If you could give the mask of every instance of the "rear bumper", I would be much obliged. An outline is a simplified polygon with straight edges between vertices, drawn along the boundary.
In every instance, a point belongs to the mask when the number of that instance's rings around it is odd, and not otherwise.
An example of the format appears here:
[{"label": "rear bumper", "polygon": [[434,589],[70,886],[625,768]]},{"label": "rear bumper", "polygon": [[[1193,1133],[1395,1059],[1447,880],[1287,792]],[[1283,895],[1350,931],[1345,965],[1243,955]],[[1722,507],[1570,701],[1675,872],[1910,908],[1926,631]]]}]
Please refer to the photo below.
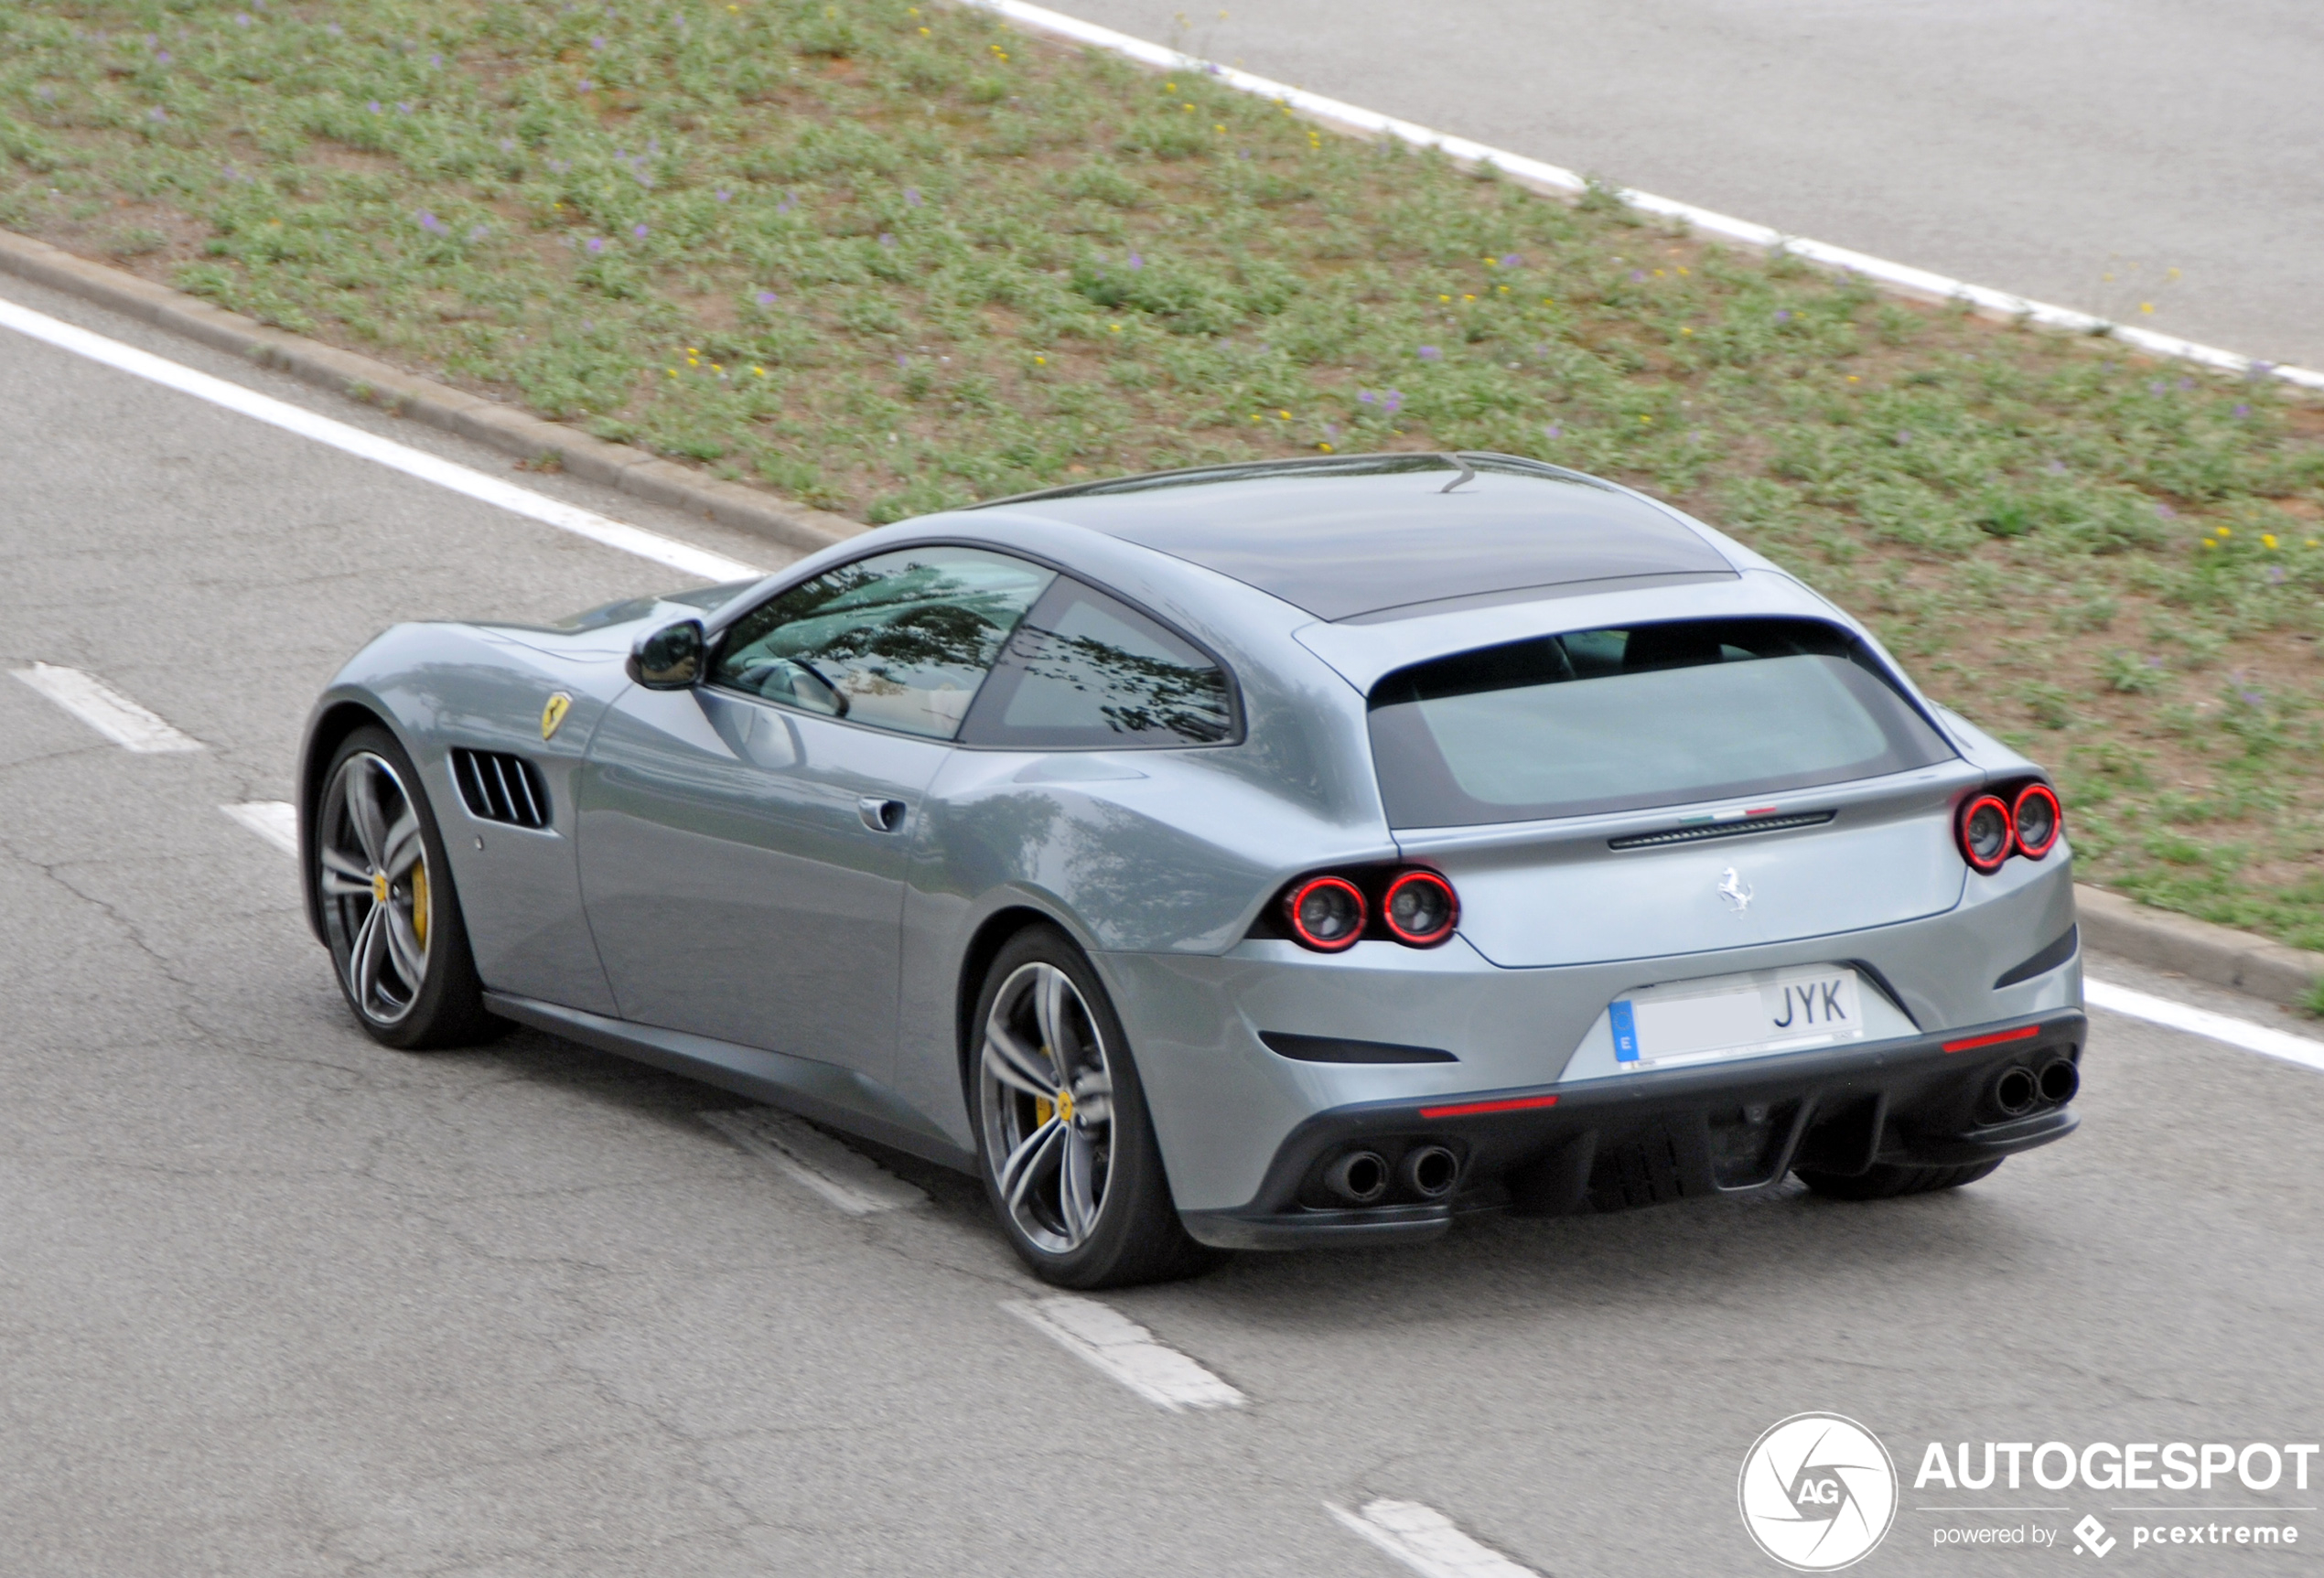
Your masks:
[{"label": "rear bumper", "polygon": [[[1766,1188],[1797,1167],[1856,1175],[1878,1164],[1958,1165],[1994,1160],[2065,1137],[2078,1122],[2068,1104],[2043,1104],[2011,1117],[1994,1106],[1994,1082],[2013,1065],[2037,1069],[2060,1058],[2078,1065],[2088,1025],[2081,1012],[2062,1011],[2026,1020],[1830,1050],[1555,1086],[1363,1103],[1318,1112],[1296,1126],[1279,1145],[1255,1197],[1239,1208],[1181,1213],[1189,1234],[1220,1249],[1282,1249],[1418,1241],[1443,1234],[1458,1214],[1501,1208],[1549,1216]],[[1331,1200],[1321,1180],[1327,1167],[1354,1148],[1376,1151],[1393,1170],[1404,1153],[1423,1144],[1445,1144],[1460,1157],[1459,1186],[1441,1202],[1390,1197],[1378,1206],[1352,1209]]]}]

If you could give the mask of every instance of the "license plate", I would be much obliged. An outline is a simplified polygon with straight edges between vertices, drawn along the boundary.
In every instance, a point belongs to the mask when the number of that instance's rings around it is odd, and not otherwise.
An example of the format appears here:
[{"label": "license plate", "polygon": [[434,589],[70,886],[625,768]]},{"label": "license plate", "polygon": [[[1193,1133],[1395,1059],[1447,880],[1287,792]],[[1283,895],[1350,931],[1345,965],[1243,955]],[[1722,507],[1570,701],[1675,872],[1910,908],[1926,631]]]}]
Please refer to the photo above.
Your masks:
[{"label": "license plate", "polygon": [[1864,1035],[1857,972],[1844,966],[1827,966],[1758,971],[1646,989],[1609,1004],[1617,1061],[1627,1068],[1663,1068],[1808,1048],[1859,1038]]}]

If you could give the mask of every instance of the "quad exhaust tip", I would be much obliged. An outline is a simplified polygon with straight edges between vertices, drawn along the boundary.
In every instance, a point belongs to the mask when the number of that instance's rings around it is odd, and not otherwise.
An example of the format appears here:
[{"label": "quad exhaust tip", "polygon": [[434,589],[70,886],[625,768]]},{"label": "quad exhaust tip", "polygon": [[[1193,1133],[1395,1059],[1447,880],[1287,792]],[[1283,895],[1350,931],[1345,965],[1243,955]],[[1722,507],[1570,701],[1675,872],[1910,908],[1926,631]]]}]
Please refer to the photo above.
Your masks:
[{"label": "quad exhaust tip", "polygon": [[1386,1195],[1390,1180],[1390,1170],[1384,1159],[1375,1152],[1361,1149],[1341,1156],[1325,1172],[1324,1186],[1340,1198],[1358,1206],[1375,1204]]},{"label": "quad exhaust tip", "polygon": [[1421,1199],[1438,1200],[1450,1193],[1458,1180],[1459,1159],[1448,1148],[1439,1145],[1421,1145],[1406,1153],[1399,1166],[1400,1177],[1405,1187]]},{"label": "quad exhaust tip", "polygon": [[2043,1067],[2038,1077],[2039,1089],[2042,1099],[2052,1103],[2062,1104],[2071,1100],[2079,1091],[2079,1074],[2077,1065],[2060,1057]]}]

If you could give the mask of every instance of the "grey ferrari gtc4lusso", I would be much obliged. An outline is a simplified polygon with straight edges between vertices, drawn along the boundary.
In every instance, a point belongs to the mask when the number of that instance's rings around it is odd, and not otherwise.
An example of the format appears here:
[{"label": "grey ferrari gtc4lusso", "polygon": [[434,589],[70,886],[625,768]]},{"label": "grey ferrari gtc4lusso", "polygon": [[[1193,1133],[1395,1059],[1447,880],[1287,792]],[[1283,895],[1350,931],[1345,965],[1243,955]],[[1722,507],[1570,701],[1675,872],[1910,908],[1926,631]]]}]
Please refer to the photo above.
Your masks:
[{"label": "grey ferrari gtc4lusso", "polygon": [[1793,1173],[1820,1193],[1861,1200],[1958,1186],[2069,1131],[2085,1031],[2071,870],[2058,800],[2038,768],[1920,692],[1861,626],[1771,563],[1642,494],[1540,463],[1477,453],[1347,457],[1178,471],[1045,492],[876,530],[762,580],[612,605],[553,626],[425,622],[390,628],[345,666],[312,714],[298,782],[307,906],[360,1024],[393,1047],[450,1047],[516,1022],[683,1072],[982,1177],[1009,1242],[1043,1278],[1090,1287],[1179,1274],[1222,1249],[1420,1241],[1477,1209],[1553,1214],[1764,1188]]}]

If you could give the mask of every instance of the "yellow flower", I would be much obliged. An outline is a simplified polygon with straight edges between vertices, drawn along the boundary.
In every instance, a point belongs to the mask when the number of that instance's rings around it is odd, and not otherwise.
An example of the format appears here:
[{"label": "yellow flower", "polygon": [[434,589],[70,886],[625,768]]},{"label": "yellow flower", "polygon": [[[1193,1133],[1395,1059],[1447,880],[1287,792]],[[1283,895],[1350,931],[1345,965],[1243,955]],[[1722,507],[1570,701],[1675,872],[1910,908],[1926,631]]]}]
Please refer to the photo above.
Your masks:
[{"label": "yellow flower", "polygon": [[1440,303],[1449,303],[1452,299],[1449,295],[1440,293],[1439,297]]},{"label": "yellow flower", "polygon": [[1121,332],[1121,325],[1117,322],[1114,322],[1109,325],[1110,332],[1117,334]]},{"label": "yellow flower", "polygon": [[2150,302],[2141,302],[2139,310],[2144,314],[2152,314],[2155,310],[2154,305]]},{"label": "yellow flower", "polygon": [[1861,381],[1857,375],[1847,375],[1846,380],[1847,383],[1856,383]]},{"label": "yellow flower", "polygon": [[1640,420],[1642,424],[1651,424],[1653,420],[1652,415],[1641,414]]},{"label": "yellow flower", "polygon": [[1689,269],[1683,265],[1678,267],[1677,272],[1681,276],[1687,276],[1690,273]]},{"label": "yellow flower", "polygon": [[669,377],[674,379],[679,376],[676,367],[672,367],[666,370]]},{"label": "yellow flower", "polygon": [[921,26],[918,30],[920,36],[924,37],[928,37],[931,36],[931,31],[927,26]]},{"label": "yellow flower", "polygon": [[715,372],[723,374],[723,366],[715,362],[711,364],[711,370]]},{"label": "yellow flower", "polygon": [[751,370],[755,376],[762,378],[766,376],[763,367],[754,365]]},{"label": "yellow flower", "polygon": [[1166,92],[1173,94],[1177,92],[1175,82],[1166,82]]},{"label": "yellow flower", "polygon": [[1214,123],[1214,133],[1224,134],[1227,129],[1222,123]]},{"label": "yellow flower", "polygon": [[1279,420],[1290,420],[1291,413],[1286,410],[1278,410],[1277,415]]},{"label": "yellow flower", "polygon": [[1682,327],[1681,330],[1682,336],[1691,336],[1694,332],[1691,327]]},{"label": "yellow flower", "polygon": [[2201,545],[2208,550],[2215,550],[2219,545],[2215,540],[2205,539]]},{"label": "yellow flower", "polygon": [[1505,284],[1497,287],[1499,294],[1509,294],[1511,287]]},{"label": "yellow flower", "polygon": [[1325,453],[1332,453],[1334,447],[1329,442],[1318,442],[1317,448]]},{"label": "yellow flower", "polygon": [[1664,270],[1658,268],[1653,271],[1654,277],[1666,277]]},{"label": "yellow flower", "polygon": [[2276,537],[2272,534],[2263,534],[2261,540],[2265,547],[2270,551],[2276,550],[2278,545]]},{"label": "yellow flower", "polygon": [[1462,298],[1464,302],[1472,302],[1478,298],[1472,294],[1464,294]]},{"label": "yellow flower", "polygon": [[2222,525],[2216,528],[2219,537],[2225,538],[2233,535],[2233,528],[2225,525]]},{"label": "yellow flower", "polygon": [[1542,305],[1547,306],[1555,305],[1554,298],[1549,296],[1544,296],[1542,300]]},{"label": "yellow flower", "polygon": [[1495,257],[1489,255],[1482,257],[1483,265],[1490,267],[1499,267],[1499,260]]},{"label": "yellow flower", "polygon": [[1046,366],[1046,356],[1037,355],[1034,360],[1037,366]]}]

